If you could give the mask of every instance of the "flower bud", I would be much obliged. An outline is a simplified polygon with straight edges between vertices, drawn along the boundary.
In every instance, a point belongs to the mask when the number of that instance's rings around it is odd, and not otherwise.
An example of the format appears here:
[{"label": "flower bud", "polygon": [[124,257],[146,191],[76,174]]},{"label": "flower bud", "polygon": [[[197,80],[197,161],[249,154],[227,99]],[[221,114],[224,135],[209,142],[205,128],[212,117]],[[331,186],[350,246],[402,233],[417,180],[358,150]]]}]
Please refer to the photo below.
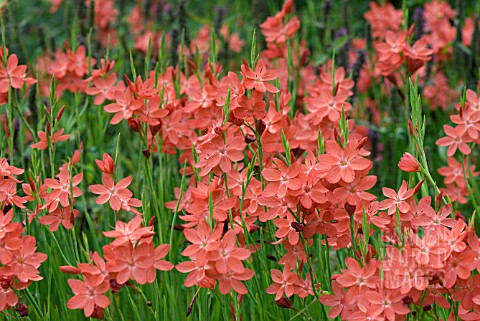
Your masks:
[{"label": "flower bud", "polygon": [[259,134],[262,135],[266,128],[266,125],[264,121],[263,120],[259,120],[256,125],[256,129]]},{"label": "flower bud", "polygon": [[115,169],[115,165],[113,160],[109,154],[105,153],[103,155],[102,161],[98,160],[95,160],[97,165],[101,171],[107,174],[111,174],[113,173]]},{"label": "flower bud", "polygon": [[140,132],[141,130],[141,125],[140,121],[136,118],[132,118],[128,119],[128,124],[131,129],[136,132]]},{"label": "flower bud", "polygon": [[414,127],[413,122],[412,124],[411,120],[408,120],[409,131],[411,136],[412,136],[417,133],[416,129]]},{"label": "flower bud", "polygon": [[301,232],[305,227],[305,224],[296,222],[293,222],[290,224],[292,228],[296,230],[297,232]]},{"label": "flower bud", "polygon": [[248,133],[245,137],[245,142],[248,144],[252,143],[256,141],[256,139],[255,135],[249,134]]},{"label": "flower bud", "polygon": [[142,152],[145,158],[149,159],[151,155],[150,151],[148,149],[144,149]]},{"label": "flower bud", "polygon": [[81,270],[75,267],[71,266],[60,266],[60,271],[67,274],[73,274],[71,275],[81,274]]},{"label": "flower bud", "polygon": [[23,303],[18,303],[15,307],[15,311],[19,313],[20,317],[27,317],[29,315],[29,311],[28,306]]},{"label": "flower bud", "polygon": [[350,216],[354,215],[356,208],[356,206],[354,205],[352,205],[346,202],[344,205],[344,208],[346,211]]},{"label": "flower bud", "polygon": [[282,308],[287,308],[289,309],[293,307],[292,302],[287,298],[282,298],[276,301],[275,301],[277,305],[278,306]]},{"label": "flower bud", "polygon": [[404,153],[398,164],[398,167],[402,170],[406,172],[419,172],[420,170],[420,165],[416,158],[412,155],[409,153]]},{"label": "flower bud", "polygon": [[64,112],[65,108],[65,106],[62,106],[57,114],[56,119],[56,121],[60,121],[61,118]]}]

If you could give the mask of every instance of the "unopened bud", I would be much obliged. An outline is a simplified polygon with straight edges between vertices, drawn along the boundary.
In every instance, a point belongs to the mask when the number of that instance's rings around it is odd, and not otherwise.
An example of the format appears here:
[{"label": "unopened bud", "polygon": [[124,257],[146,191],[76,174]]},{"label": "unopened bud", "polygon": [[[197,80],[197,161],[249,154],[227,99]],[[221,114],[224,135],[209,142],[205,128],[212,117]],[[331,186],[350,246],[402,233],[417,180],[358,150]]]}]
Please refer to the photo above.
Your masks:
[{"label": "unopened bud", "polygon": [[128,280],[126,284],[119,284],[115,279],[111,279],[110,282],[110,288],[113,294],[114,293],[118,293],[124,286],[128,284]]},{"label": "unopened bud", "polygon": [[59,111],[56,117],[56,121],[60,121],[61,118],[64,112],[65,108],[65,106],[62,106]]},{"label": "unopened bud", "polygon": [[140,132],[141,130],[141,125],[140,121],[136,118],[132,118],[128,119],[128,124],[131,129],[136,132]]},{"label": "unopened bud", "polygon": [[248,144],[252,143],[256,141],[256,139],[255,135],[249,134],[248,133],[245,137],[245,142]]},{"label": "unopened bud", "polygon": [[259,135],[262,135],[266,128],[266,125],[264,121],[263,120],[259,120],[256,125],[256,129]]},{"label": "unopened bud", "polygon": [[277,258],[275,256],[271,255],[268,255],[266,256],[267,258],[268,259],[275,262],[277,261]]},{"label": "unopened bud", "polygon": [[356,208],[356,206],[354,205],[348,204],[350,203],[345,203],[344,206],[344,208],[346,211],[350,216],[354,215]]},{"label": "unopened bud", "polygon": [[75,267],[71,266],[60,266],[60,271],[67,274],[73,274],[71,275],[81,274],[81,270]]},{"label": "unopened bud", "polygon": [[149,221],[148,226],[154,226],[155,217],[153,216],[152,216]]},{"label": "unopened bud", "polygon": [[296,222],[293,222],[290,224],[292,228],[296,230],[297,232],[301,232],[305,227],[305,224]]},{"label": "unopened bud", "polygon": [[425,178],[421,180],[414,188],[414,194],[416,194],[420,189],[425,180]]},{"label": "unopened bud", "polygon": [[18,303],[15,307],[15,311],[18,312],[21,317],[27,317],[29,314],[29,310],[26,304],[22,303]]},{"label": "unopened bud", "polygon": [[440,208],[442,204],[443,200],[444,193],[441,190],[440,192],[437,196],[435,202],[436,200],[436,208]]},{"label": "unopened bud", "polygon": [[158,125],[154,126],[149,126],[152,136],[152,137],[156,135],[160,130],[161,129],[161,125]]},{"label": "unopened bud", "polygon": [[278,307],[285,308],[289,309],[293,307],[292,302],[287,298],[282,298],[276,301],[275,301]]},{"label": "unopened bud", "polygon": [[367,141],[367,137],[363,137],[359,142],[357,148],[358,150],[362,149],[365,145]]},{"label": "unopened bud", "polygon": [[146,149],[144,149],[142,153],[143,153],[144,157],[148,159],[148,157],[149,159],[151,155],[150,150]]},{"label": "unopened bud", "polygon": [[408,120],[409,131],[411,136],[415,136],[413,135],[417,133],[417,132],[414,127],[413,122],[412,124],[411,120]]},{"label": "unopened bud", "polygon": [[13,277],[8,276],[4,276],[0,278],[0,284],[1,288],[5,289],[6,290],[10,288],[14,283]]},{"label": "unopened bud", "polygon": [[32,178],[30,177],[28,177],[28,179],[29,185],[32,191],[32,192],[36,192],[36,185]]},{"label": "unopened bud", "polygon": [[91,318],[99,319],[103,319],[104,317],[104,309],[96,305],[94,306],[94,310],[91,316]]},{"label": "unopened bud", "polygon": [[235,310],[235,308],[232,302],[230,302],[230,314],[233,321],[237,321]]}]

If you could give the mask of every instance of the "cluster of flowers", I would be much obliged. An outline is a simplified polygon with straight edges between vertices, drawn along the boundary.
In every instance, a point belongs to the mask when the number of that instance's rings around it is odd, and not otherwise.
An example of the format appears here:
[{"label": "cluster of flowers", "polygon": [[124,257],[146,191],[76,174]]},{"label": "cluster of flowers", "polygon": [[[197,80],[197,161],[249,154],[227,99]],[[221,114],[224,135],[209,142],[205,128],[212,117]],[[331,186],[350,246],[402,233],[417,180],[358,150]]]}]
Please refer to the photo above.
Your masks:
[{"label": "cluster of flowers", "polygon": [[[290,101],[288,64],[303,65],[298,56],[293,62],[284,49],[286,40],[292,38],[298,29],[298,18],[286,19],[292,11],[292,2],[288,1],[279,13],[262,24],[262,33],[267,37],[267,47],[253,69],[244,61],[241,67],[242,80],[232,71],[219,80],[220,67],[210,65],[200,78],[198,73],[187,78],[173,68],[168,68],[162,76],[150,71],[147,79],[128,80],[125,89],[118,90],[113,104],[106,105],[104,110],[115,114],[111,121],[113,125],[125,118],[131,127],[146,136],[151,149],[157,149],[155,135],[161,135],[163,152],[183,151],[178,161],[191,165],[184,174],[192,176],[187,191],[175,191],[180,198],[166,205],[173,210],[185,212],[183,229],[185,236],[192,244],[182,253],[191,259],[176,266],[179,271],[189,273],[184,285],[212,288],[218,284],[220,293],[228,293],[231,289],[243,295],[247,290],[241,282],[252,278],[253,272],[242,265],[259,246],[249,241],[249,234],[258,230],[257,222],[272,221],[276,228],[275,236],[287,252],[278,262],[284,268],[271,270],[273,283],[266,291],[275,295],[277,301],[295,294],[301,297],[318,294],[320,285],[315,277],[303,267],[309,264],[307,252],[314,236],[324,234],[327,245],[337,249],[368,243],[366,239],[376,228],[381,230],[387,247],[385,259],[376,258],[376,251],[371,244],[360,250],[358,258],[348,258],[345,263],[349,269],[333,277],[333,294],[320,296],[320,302],[333,307],[329,316],[341,315],[343,319],[375,317],[393,320],[408,313],[411,306],[427,306],[436,301],[441,307],[447,307],[445,295],[452,295],[453,300],[461,300],[460,294],[452,294],[448,289],[461,291],[476,267],[470,260],[474,241],[463,242],[473,234],[462,219],[447,218],[453,209],[448,205],[437,211],[431,207],[430,197],[424,197],[418,203],[413,199],[424,181],[410,190],[405,181],[398,192],[384,187],[385,200],[380,202],[368,190],[375,185],[377,178],[369,173],[372,166],[366,146],[365,131],[344,118],[352,107],[346,100],[353,94],[354,81],[345,77],[344,67],[335,69],[330,65],[317,76],[309,66],[303,66],[298,99],[307,96],[304,100],[309,114],[295,113],[292,119],[285,117],[296,104]],[[384,7],[372,6],[372,10],[386,10],[398,17],[381,26],[374,25],[374,34],[378,37],[376,66],[395,67],[390,70],[383,69],[378,73],[388,76],[406,62],[409,76],[418,71],[435,51],[427,48],[428,38],[421,38],[412,47],[408,44],[406,31],[400,31],[401,12]],[[401,162],[401,167],[414,171],[420,168],[412,155]],[[460,315],[467,320],[475,311],[473,305],[465,305]],[[464,116],[463,110],[454,122],[470,122],[471,116]],[[465,269],[457,268],[462,257],[468,257]],[[261,169],[261,177],[253,175],[256,166]],[[274,70],[272,59],[276,59],[279,70]],[[204,136],[198,136],[194,130],[204,131]],[[145,134],[141,122],[149,125]],[[269,81],[278,80],[280,89]]]},{"label": "cluster of flowers", "polygon": [[[452,201],[456,201],[462,204],[468,202],[465,197],[470,194],[467,188],[466,179],[471,176],[478,176],[474,165],[469,166],[469,160],[467,156],[471,154],[472,150],[469,144],[473,146],[480,144],[480,101],[477,94],[469,88],[466,93],[464,102],[455,104],[455,107],[458,113],[450,116],[451,121],[457,126],[444,125],[444,131],[446,136],[437,140],[437,145],[442,146],[448,146],[447,152],[448,158],[448,166],[439,168],[438,172],[445,177],[444,181],[446,188],[442,191],[451,197]],[[457,151],[461,154],[462,160],[460,163],[454,156]]]},{"label": "cluster of flowers", "polygon": [[18,65],[18,59],[17,55],[13,54],[9,55],[8,49],[0,48],[0,59],[2,63],[0,67],[0,105],[8,103],[9,99],[9,90],[19,89],[26,85],[31,85],[36,83],[36,80],[26,75],[27,65]]},{"label": "cluster of flowers", "polygon": [[24,310],[22,316],[28,315],[28,309],[19,309],[20,305],[17,293],[26,288],[34,281],[39,281],[43,279],[39,274],[38,268],[47,259],[47,255],[36,251],[37,250],[35,237],[28,235],[23,235],[24,230],[21,223],[13,222],[14,212],[12,208],[16,206],[20,208],[24,208],[25,197],[20,197],[16,195],[16,185],[21,182],[13,175],[19,175],[23,173],[23,169],[17,168],[9,164],[5,158],[0,159],[0,264],[0,312],[16,305],[18,311]]},{"label": "cluster of flowers", "polygon": [[[402,30],[403,16],[402,10],[396,10],[392,4],[388,3],[381,5],[371,2],[370,9],[364,16],[372,28],[372,35],[374,39],[374,45],[377,55],[374,59],[374,63],[370,65],[368,61],[363,69],[360,77],[359,84],[367,82],[371,78],[378,79],[379,75],[385,76],[395,86],[402,87],[405,76],[405,69],[401,68],[405,59],[409,75],[415,74],[419,76],[419,81],[423,83],[427,74],[430,81],[425,84],[424,95],[429,101],[432,109],[439,107],[443,109],[449,104],[455,101],[456,93],[449,88],[448,83],[440,62],[451,59],[452,51],[451,43],[456,37],[457,32],[452,20],[457,14],[446,1],[435,0],[424,4],[424,8],[418,8],[411,17],[413,23],[408,31]],[[467,17],[461,32],[462,44],[467,47],[471,45],[475,27],[475,17]],[[425,62],[433,59],[438,63],[430,64],[432,71],[426,71]],[[416,40],[412,45],[408,44],[411,38]]]},{"label": "cluster of flowers", "polygon": [[102,233],[107,237],[114,238],[113,242],[102,247],[105,260],[96,252],[90,255],[90,263],[79,263],[78,267],[64,266],[60,268],[64,273],[81,275],[84,281],[72,278],[67,281],[75,296],[67,302],[68,309],[83,309],[86,317],[103,318],[104,313],[103,309],[110,305],[110,300],[105,294],[109,289],[112,293],[116,293],[126,286],[131,286],[132,280],[140,284],[153,283],[157,276],[156,270],[167,271],[173,269],[173,264],[162,259],[168,254],[169,244],[163,244],[155,247],[153,243],[153,221],[146,227],[142,227],[142,216],[138,215],[127,223],[120,221],[116,222],[115,230]]},{"label": "cluster of flowers", "polygon": [[[472,227],[467,227],[464,220],[451,217],[452,205],[448,204],[436,211],[431,205],[431,196],[426,196],[416,202],[413,197],[420,188],[409,189],[404,181],[398,193],[384,187],[384,194],[390,198],[379,203],[380,209],[388,206],[388,212],[399,213],[398,220],[372,220],[373,224],[378,226],[385,233],[382,240],[387,244],[384,250],[385,260],[375,259],[377,249],[370,248],[363,261],[363,266],[353,258],[346,259],[346,267],[341,274],[333,275],[333,293],[320,297],[321,302],[332,307],[328,317],[334,318],[341,314],[342,320],[365,320],[370,317],[376,320],[394,320],[409,313],[412,306],[429,307],[434,304],[446,309],[452,308],[451,301],[461,301],[457,310],[451,315],[458,315],[464,320],[473,320],[478,318],[479,306],[477,275],[471,272],[478,268],[478,239]],[[400,234],[396,235],[395,228],[400,229]]]},{"label": "cluster of flowers", "polygon": [[97,200],[97,204],[103,204],[107,202],[114,211],[123,210],[137,215],[127,223],[117,220],[115,230],[102,233],[107,237],[116,239],[111,243],[102,247],[102,251],[106,261],[96,252],[90,255],[90,263],[79,263],[78,267],[66,266],[61,267],[61,271],[70,274],[78,274],[82,275],[84,282],[77,279],[70,279],[68,283],[75,295],[66,305],[71,309],[83,309],[86,317],[103,318],[104,309],[111,303],[105,293],[110,290],[114,293],[120,291],[122,287],[131,285],[131,280],[140,284],[151,283],[156,279],[156,270],[168,271],[174,267],[172,263],[162,260],[169,252],[169,244],[163,244],[155,247],[153,241],[153,217],[148,226],[142,227],[143,216],[134,208],[141,206],[141,201],[132,197],[133,193],[127,188],[132,180],[131,176],[120,180],[115,184],[112,176],[115,172],[115,165],[113,159],[105,153],[102,160],[96,160],[97,166],[102,172],[102,179],[103,185],[98,184],[89,186],[91,192],[100,195]]},{"label": "cluster of flowers", "polygon": [[[103,46],[112,45],[116,44],[116,29],[112,26],[117,20],[118,12],[114,5],[116,1],[112,0],[85,0],[83,4],[81,3],[79,4],[85,6],[84,10],[89,11],[90,6],[93,5],[94,24],[97,29],[98,37]],[[51,0],[50,12],[55,13],[63,3],[63,0]]]}]

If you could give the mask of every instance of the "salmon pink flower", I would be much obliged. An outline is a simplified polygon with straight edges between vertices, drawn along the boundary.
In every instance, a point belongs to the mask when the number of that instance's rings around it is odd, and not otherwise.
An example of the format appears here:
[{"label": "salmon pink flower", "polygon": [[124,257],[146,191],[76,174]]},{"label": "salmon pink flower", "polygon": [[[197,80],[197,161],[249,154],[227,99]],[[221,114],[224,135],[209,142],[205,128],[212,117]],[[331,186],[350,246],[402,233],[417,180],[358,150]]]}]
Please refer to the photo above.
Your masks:
[{"label": "salmon pink flower", "polygon": [[297,287],[296,283],[298,277],[296,273],[291,271],[289,266],[287,264],[284,268],[283,274],[280,270],[274,269],[270,270],[271,276],[274,283],[267,288],[266,291],[269,294],[275,294],[275,300],[277,301],[281,299],[284,293],[288,297],[293,295]]},{"label": "salmon pink flower", "polygon": [[245,89],[236,73],[229,71],[226,77],[221,80],[220,85],[217,89],[217,96],[216,98],[218,106],[225,106],[226,100],[229,88],[230,90],[230,107],[233,111],[238,107],[239,101],[244,98]]},{"label": "salmon pink flower", "polygon": [[105,153],[104,152],[102,160],[98,160],[96,159],[95,161],[99,169],[104,173],[109,174],[113,174],[113,173],[115,169],[115,164],[112,158],[109,154]]},{"label": "salmon pink flower", "polygon": [[461,108],[458,115],[451,115],[450,118],[453,123],[457,124],[456,130],[457,129],[461,135],[462,134],[466,133],[468,138],[472,140],[472,141],[478,139],[480,132],[480,109],[475,110],[470,104],[466,104],[463,108]]},{"label": "salmon pink flower", "polygon": [[313,120],[313,124],[317,125],[326,117],[328,117],[328,120],[332,122],[338,122],[340,118],[342,110],[345,112],[351,110],[351,105],[345,101],[349,98],[349,92],[345,90],[339,91],[333,96],[331,88],[326,88],[328,89],[321,90],[319,95],[317,96],[308,97],[306,100],[307,104],[307,108],[310,113],[309,118]]},{"label": "salmon pink flower", "polygon": [[402,170],[406,172],[419,172],[420,170],[420,165],[414,156],[409,153],[404,153],[398,164],[398,167]]},{"label": "salmon pink flower", "polygon": [[116,281],[120,284],[125,284],[129,279],[134,280],[140,284],[151,283],[155,280],[155,274],[153,269],[153,275],[150,268],[154,266],[154,257],[150,250],[153,246],[153,244],[143,243],[135,247],[130,243],[126,243],[117,247],[113,250],[114,257],[113,259],[107,258],[106,267],[108,271],[117,273],[116,276]]},{"label": "salmon pink flower", "polygon": [[113,125],[120,123],[121,119],[130,119],[133,115],[134,111],[142,107],[143,103],[142,99],[136,99],[133,95],[129,90],[125,91],[118,91],[118,89],[115,93],[115,102],[104,106],[104,110],[109,113],[116,113],[113,117],[109,123]]},{"label": "salmon pink flower", "polygon": [[396,315],[404,315],[409,314],[410,310],[407,305],[403,303],[403,299],[405,296],[398,290],[379,289],[378,291],[367,291],[365,294],[365,298],[375,307],[381,310],[385,316],[387,320],[392,321],[396,321]]},{"label": "salmon pink flower", "polygon": [[466,186],[465,177],[468,178],[470,177],[470,170],[473,176],[478,176],[478,172],[475,172],[475,165],[471,165],[469,169],[467,165],[467,160],[466,158],[463,164],[458,161],[453,157],[448,157],[448,166],[438,168],[438,173],[443,176],[445,176],[444,181],[445,185],[449,185],[455,183],[458,187],[462,188]]},{"label": "salmon pink flower", "polygon": [[[160,90],[160,89],[155,87],[155,80],[153,77],[147,78],[144,82],[141,77],[142,76],[138,76],[135,83],[131,81],[126,77],[125,78],[127,84],[131,92],[137,94],[140,98],[149,99],[153,98],[157,95]],[[150,76],[152,75],[151,73]]]},{"label": "salmon pink flower", "polygon": [[8,178],[9,179],[16,183],[20,183],[21,182],[12,175],[18,175],[23,174],[24,170],[20,168],[17,168],[11,165],[9,165],[8,160],[5,158],[0,158],[0,177]]},{"label": "salmon pink flower", "polygon": [[390,61],[388,62],[394,65],[399,63],[402,59],[401,53],[405,49],[406,41],[406,37],[407,35],[405,31],[397,33],[397,34],[391,31],[387,31],[385,39],[385,43],[378,43],[375,48],[379,54],[378,60],[381,62]]},{"label": "salmon pink flower", "polygon": [[97,77],[93,78],[93,86],[87,89],[86,92],[89,95],[95,95],[94,104],[96,105],[100,105],[106,100],[111,100],[115,99],[115,91],[119,89],[115,86],[116,78],[116,74],[112,72],[107,78]]},{"label": "salmon pink flower", "polygon": [[[90,254],[90,257],[94,264],[82,263],[78,263],[78,272],[88,278],[93,286],[97,286],[104,282],[105,280],[109,280],[109,272],[106,268],[105,262],[100,256],[97,251],[92,254],[94,255]],[[77,271],[72,271],[75,272]]]},{"label": "salmon pink flower", "polygon": [[194,166],[202,169],[199,174],[200,176],[204,176],[211,172],[212,169],[218,165],[224,173],[230,173],[232,166],[232,162],[240,161],[244,159],[243,151],[246,145],[243,137],[239,135],[235,135],[233,128],[231,128],[226,131],[225,140],[220,134],[211,139],[211,140],[204,143],[198,148],[201,161]]},{"label": "salmon pink flower", "polygon": [[458,278],[465,280],[471,276],[471,272],[474,268],[473,264],[475,257],[475,252],[471,250],[468,250],[460,253],[454,252],[447,261],[445,265],[445,274],[443,277],[443,286],[448,289],[452,288],[455,284]]},{"label": "salmon pink flower", "polygon": [[338,199],[345,200],[348,204],[352,205],[356,205],[364,201],[372,201],[376,199],[376,196],[365,191],[371,189],[375,185],[377,181],[377,177],[373,175],[369,175],[361,178],[356,177],[354,181],[350,183],[346,183],[339,181],[341,186],[337,188],[333,191],[333,195]]},{"label": "salmon pink flower", "polygon": [[263,60],[259,60],[254,72],[250,67],[244,63],[241,67],[241,73],[244,78],[241,82],[244,84],[245,88],[250,90],[255,89],[262,93],[265,92],[276,93],[280,91],[272,84],[268,82],[277,79],[279,74],[278,70],[267,70],[266,66],[266,62]]},{"label": "salmon pink flower", "polygon": [[207,253],[217,250],[219,248],[220,244],[219,240],[222,233],[222,229],[218,226],[212,232],[205,221],[201,220],[196,229],[184,229],[185,238],[193,244],[187,247],[182,253],[182,255],[187,256],[194,257],[199,264],[204,264],[207,260]]},{"label": "salmon pink flower", "polygon": [[330,306],[331,308],[328,315],[329,318],[334,319],[341,314],[342,320],[347,320],[347,316],[349,313],[349,307],[350,305],[346,302],[345,293],[341,286],[336,281],[332,281],[332,288],[333,294],[327,294],[320,297],[319,300],[321,303],[327,306]]},{"label": "salmon pink flower", "polygon": [[299,190],[302,186],[302,181],[298,177],[302,169],[301,165],[297,162],[288,167],[281,161],[276,161],[277,169],[270,168],[266,168],[262,171],[262,175],[269,183],[263,192],[263,195],[267,196],[271,196],[276,195],[280,198],[284,198],[288,191],[289,190]]},{"label": "salmon pink flower", "polygon": [[43,279],[39,274],[38,269],[43,262],[47,259],[47,255],[36,251],[36,240],[34,236],[26,236],[22,237],[22,246],[17,250],[12,252],[13,255],[12,260],[8,265],[9,265],[11,273],[17,277],[20,282],[38,281]]},{"label": "salmon pink flower", "polygon": [[115,211],[120,211],[122,204],[122,200],[127,200],[132,197],[133,193],[129,190],[127,188],[130,184],[132,180],[131,176],[121,179],[116,185],[111,175],[103,173],[102,176],[102,181],[103,185],[98,184],[89,186],[90,191],[95,194],[100,195],[95,202],[98,204],[103,204],[109,201],[110,207]]},{"label": "salmon pink flower", "polygon": [[396,10],[393,4],[387,2],[382,5],[380,5],[372,1],[368,4],[370,5],[370,10],[364,14],[364,18],[369,22],[372,28],[373,33],[373,37],[383,38],[388,30],[397,31],[400,27],[401,23],[403,19],[403,15],[402,10]]},{"label": "salmon pink flower", "polygon": [[299,243],[299,232],[294,228],[295,224],[299,225],[299,223],[295,222],[291,222],[287,219],[282,218],[274,219],[274,223],[278,229],[276,233],[275,232],[275,237],[280,238],[287,238],[289,243],[293,246]]},{"label": "salmon pink flower", "polygon": [[3,277],[1,282],[5,282],[5,287],[1,287],[0,290],[0,310],[3,311],[18,304],[18,298],[15,291],[16,290],[16,286],[14,283],[13,276],[9,277]]},{"label": "salmon pink flower", "polygon": [[245,269],[241,273],[230,270],[228,270],[220,276],[219,281],[219,289],[220,293],[224,294],[228,294],[232,289],[239,294],[243,294],[243,295],[248,293],[246,286],[240,281],[245,281],[250,279],[254,276],[254,272],[249,269]]},{"label": "salmon pink flower", "polygon": [[57,231],[60,224],[67,229],[72,229],[74,220],[78,215],[79,211],[75,209],[71,210],[70,211],[70,207],[58,207],[47,215],[40,217],[39,221],[41,224],[49,226],[50,230],[53,232]]},{"label": "salmon pink flower", "polygon": [[96,61],[92,58],[86,56],[86,47],[82,45],[77,48],[76,52],[71,50],[72,49],[67,48],[68,67],[68,71],[77,76],[78,77],[82,77],[88,73],[89,68],[89,64],[94,65]]},{"label": "salmon pink flower", "polygon": [[452,211],[452,204],[447,204],[438,211],[438,214],[431,206],[429,206],[422,210],[422,215],[416,217],[412,219],[411,224],[417,227],[421,226],[427,228],[433,226],[439,226],[441,225],[449,227],[453,227],[457,221],[453,218],[449,218],[449,216]]},{"label": "salmon pink flower", "polygon": [[[82,195],[81,189],[77,187],[83,179],[83,174],[81,173],[76,175],[71,178],[69,173],[68,168],[64,167],[60,172],[58,176],[58,180],[49,178],[45,179],[45,185],[53,190],[48,195],[49,199],[59,199],[60,203],[64,208],[70,206],[70,195],[73,199]],[[49,206],[49,211],[54,211],[58,206]]]},{"label": "salmon pink flower", "polygon": [[[29,146],[32,148],[43,150],[48,148],[49,144],[46,133],[42,131],[39,131],[38,134],[40,141]],[[52,146],[56,143],[60,141],[64,141],[69,139],[71,135],[70,134],[64,135],[62,135],[64,131],[64,129],[62,128],[51,136],[49,139]]]},{"label": "salmon pink flower", "polygon": [[0,66],[0,93],[7,93],[10,86],[17,89],[21,88],[25,84],[32,84],[37,83],[35,79],[26,77],[26,72],[27,66],[23,65],[18,66],[18,59],[16,55],[12,54],[8,59],[5,66]]},{"label": "salmon pink flower", "polygon": [[93,285],[87,276],[84,283],[83,281],[72,279],[67,280],[69,285],[75,295],[67,303],[67,307],[70,309],[83,309],[86,317],[92,316],[96,307],[102,308],[102,309],[107,307],[110,305],[110,301],[107,296],[104,295],[110,288],[109,282],[107,280],[97,285]]},{"label": "salmon pink flower", "polygon": [[192,197],[193,201],[188,204],[187,208],[187,212],[202,218],[209,217],[211,208],[213,206],[213,211],[212,215],[215,220],[222,222],[228,219],[228,212],[236,205],[237,201],[234,196],[227,198],[225,188],[218,186],[213,186],[214,184],[207,186],[203,183],[199,183],[197,188],[192,187],[190,189],[192,193]]},{"label": "salmon pink flower", "polygon": [[0,179],[0,203],[4,203],[10,205],[14,205],[20,208],[25,208],[25,207],[24,203],[26,203],[28,197],[21,197],[17,195],[16,183],[12,181],[4,179]]},{"label": "salmon pink flower", "polygon": [[441,138],[437,140],[437,146],[448,146],[447,155],[452,157],[458,148],[462,154],[467,155],[471,154],[471,149],[467,143],[472,141],[471,140],[464,131],[462,134],[462,128],[454,128],[448,125],[444,125],[444,131],[447,136]]},{"label": "salmon pink flower", "polygon": [[172,269],[173,269],[174,265],[170,262],[161,259],[163,258],[167,255],[170,248],[170,244],[162,244],[155,248],[154,255],[154,268],[163,271],[168,271]]},{"label": "salmon pink flower", "polygon": [[469,105],[470,106],[475,110],[480,110],[480,96],[471,89],[467,89],[466,94],[466,99]]},{"label": "salmon pink flower", "polygon": [[135,244],[138,240],[149,238],[155,234],[152,230],[153,226],[142,227],[142,216],[137,215],[131,220],[127,224],[119,220],[116,221],[115,230],[104,232],[102,233],[107,237],[116,239],[110,244],[117,246],[127,244]]},{"label": "salmon pink flower", "polygon": [[250,251],[246,249],[236,247],[236,239],[234,230],[229,230],[223,237],[217,250],[208,253],[208,259],[215,262],[215,266],[217,271],[221,274],[226,274],[228,270],[230,270],[235,273],[243,273],[245,269],[241,261],[247,259],[250,255]]},{"label": "salmon pink flower", "polygon": [[414,195],[415,191],[416,193],[415,189],[408,189],[407,181],[403,181],[398,193],[392,189],[384,187],[382,190],[383,194],[389,198],[380,202],[378,207],[383,210],[384,209],[388,209],[388,215],[394,215],[397,208],[402,213],[406,213],[410,210],[410,206],[407,201]]},{"label": "salmon pink flower", "polygon": [[237,108],[233,109],[234,116],[240,119],[245,119],[251,117],[258,119],[264,119],[267,115],[266,108],[266,104],[263,98],[263,94],[258,91],[253,91],[250,97],[243,96],[238,99]]},{"label": "salmon pink flower", "polygon": [[212,265],[208,263],[200,264],[194,260],[192,261],[182,262],[176,265],[177,270],[182,273],[189,273],[186,278],[184,284],[186,287],[190,287],[196,285],[209,288],[214,288],[216,281],[205,273],[209,270],[213,269]]},{"label": "salmon pink flower", "polygon": [[369,289],[375,289],[379,285],[380,279],[376,274],[377,270],[377,262],[374,258],[363,267],[359,266],[361,265],[354,259],[349,257],[345,259],[345,263],[348,269],[341,269],[342,274],[337,276],[336,280],[340,286],[347,288],[346,296],[348,301],[352,300],[356,300],[356,296],[363,294]]},{"label": "salmon pink flower", "polygon": [[361,156],[358,148],[360,143],[349,141],[345,149],[342,149],[336,141],[331,140],[326,142],[326,149],[327,153],[318,156],[319,161],[328,171],[326,179],[329,183],[334,184],[342,180],[346,183],[350,183],[354,181],[356,171],[362,171],[367,169],[373,165],[371,161]]},{"label": "salmon pink flower", "polygon": [[295,16],[288,22],[284,25],[281,19],[275,16],[276,17],[268,17],[266,21],[259,26],[262,30],[262,34],[266,37],[265,41],[280,44],[285,43],[287,39],[292,37],[296,33],[300,27],[300,22],[296,16]]}]

